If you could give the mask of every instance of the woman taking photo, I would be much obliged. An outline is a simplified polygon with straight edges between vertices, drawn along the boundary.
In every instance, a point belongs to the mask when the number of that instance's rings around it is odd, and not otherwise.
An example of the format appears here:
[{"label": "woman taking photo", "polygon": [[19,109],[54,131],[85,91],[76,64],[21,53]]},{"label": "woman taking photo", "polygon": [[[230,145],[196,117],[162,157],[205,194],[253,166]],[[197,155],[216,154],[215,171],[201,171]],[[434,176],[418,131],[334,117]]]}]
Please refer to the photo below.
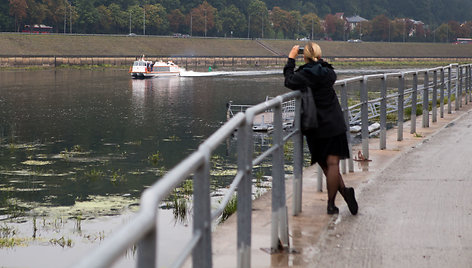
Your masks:
[{"label": "woman taking photo", "polygon": [[285,86],[293,90],[311,90],[316,105],[318,126],[314,129],[302,132],[306,138],[311,156],[311,164],[318,163],[321,167],[326,177],[328,195],[327,214],[334,214],[339,213],[339,209],[335,205],[336,192],[340,192],[347,204],[350,211],[353,215],[357,214],[358,206],[355,197],[354,188],[346,187],[339,170],[339,163],[341,159],[350,158],[346,133],[347,129],[341,108],[336,94],[333,87],[337,77],[332,65],[322,60],[322,54],[321,49],[318,44],[309,41],[303,49],[303,55],[305,64],[301,66],[295,71],[295,60],[299,52],[299,46],[297,45],[292,48],[289,54],[287,63],[284,68]]}]

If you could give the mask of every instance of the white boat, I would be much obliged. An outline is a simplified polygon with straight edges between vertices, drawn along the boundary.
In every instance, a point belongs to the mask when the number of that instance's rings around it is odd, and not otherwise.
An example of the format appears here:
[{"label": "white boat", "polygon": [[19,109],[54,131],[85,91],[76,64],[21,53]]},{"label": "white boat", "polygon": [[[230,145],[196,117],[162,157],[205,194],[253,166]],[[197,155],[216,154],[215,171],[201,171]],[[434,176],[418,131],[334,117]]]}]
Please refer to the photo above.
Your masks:
[{"label": "white boat", "polygon": [[130,69],[129,72],[133,78],[143,78],[159,76],[179,76],[181,70],[178,65],[175,64],[171,61],[166,62],[158,61],[153,64],[153,62],[146,60],[142,57],[141,59],[134,61],[133,65]]}]

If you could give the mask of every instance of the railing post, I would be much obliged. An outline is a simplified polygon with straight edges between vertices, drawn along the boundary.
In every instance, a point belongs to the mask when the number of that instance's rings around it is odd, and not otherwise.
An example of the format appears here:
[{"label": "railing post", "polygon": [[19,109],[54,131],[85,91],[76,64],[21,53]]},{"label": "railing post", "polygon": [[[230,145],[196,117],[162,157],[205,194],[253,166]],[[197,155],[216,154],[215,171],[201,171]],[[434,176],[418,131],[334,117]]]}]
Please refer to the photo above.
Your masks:
[{"label": "railing post", "polygon": [[388,77],[385,73],[384,75],[381,79],[381,85],[380,98],[381,96],[380,105],[380,142],[379,146],[381,150],[387,149],[386,148],[386,142],[387,122],[386,117],[387,113],[387,81]]},{"label": "railing post", "polygon": [[157,267],[157,254],[158,250],[157,245],[157,223],[155,229],[146,234],[144,238],[140,240],[137,246],[137,262],[136,264],[138,268],[146,268]]},{"label": "railing post", "polygon": [[194,188],[193,197],[193,217],[194,215],[193,230],[194,234],[198,231],[202,233],[201,237],[193,250],[192,259],[193,267],[200,268],[212,267],[212,259],[211,218],[210,195],[210,150],[203,145],[198,149],[204,152],[205,159],[203,164],[196,170],[193,181]]},{"label": "railing post", "polygon": [[251,129],[252,125],[253,117],[247,114],[247,121],[237,130],[237,136],[238,170],[244,174],[238,186],[237,197],[237,268],[249,268],[251,261],[251,249],[252,217],[252,179],[251,175],[252,167],[252,147],[253,138]]},{"label": "railing post", "polygon": [[367,77],[364,76],[362,80],[361,81],[360,96],[361,106],[361,124],[362,152],[363,156],[367,159],[369,159],[369,133],[368,126],[369,128],[368,113],[368,104],[367,81]]},{"label": "railing post", "polygon": [[432,101],[432,122],[437,122],[437,71],[436,68],[433,72],[433,84]]},{"label": "railing post", "polygon": [[461,97],[459,90],[459,66],[457,66],[456,71],[455,88],[455,97],[456,95],[455,104],[455,109],[457,112],[460,108],[460,100],[459,100]]},{"label": "railing post", "polygon": [[281,110],[282,101],[274,108],[274,140],[273,144],[278,147],[273,153],[272,176],[272,228],[271,251],[276,251],[280,245],[284,247],[288,247],[288,233],[287,214],[285,192],[285,177],[284,173],[283,142],[282,108]]},{"label": "railing post", "polygon": [[317,188],[318,192],[322,192],[323,188],[323,174],[324,174],[322,169],[320,165],[318,164],[320,163],[315,164],[317,165]]},{"label": "railing post", "polygon": [[293,189],[293,210],[292,215],[298,215],[302,210],[302,202],[303,168],[303,136],[301,132],[300,114],[301,106],[301,98],[297,97],[295,100],[295,111],[294,126],[297,132],[293,138],[294,150],[294,154]]},{"label": "railing post", "polygon": [[458,66],[458,72],[459,72],[457,76],[458,77],[459,97],[459,108],[463,107],[462,106],[462,102],[463,88],[463,68],[462,66]]},{"label": "railing post", "polygon": [[423,99],[423,119],[422,126],[425,128],[429,127],[429,85],[428,70],[425,71],[424,80]]},{"label": "railing post", "polygon": [[452,112],[452,102],[451,100],[452,94],[451,90],[452,92],[451,86],[452,88],[452,75],[451,73],[452,69],[450,64],[447,69],[448,69],[448,80],[447,84],[448,100],[448,114],[451,114]]},{"label": "railing post", "polygon": [[252,123],[253,117],[249,114],[246,121],[238,130],[238,171],[244,174],[238,186],[237,201],[237,215],[238,231],[237,268],[246,268],[251,267],[251,252],[252,200],[252,179],[251,175],[252,165],[252,141],[253,143],[252,134]]},{"label": "railing post", "polygon": [[417,109],[417,105],[418,99],[417,101],[418,89],[418,72],[414,72],[416,73],[413,73],[413,81],[412,88],[413,86],[412,92],[411,111],[411,118],[410,133],[412,134],[416,133],[416,121],[417,117],[416,115]]},{"label": "railing post", "polygon": [[465,105],[467,105],[469,101],[468,82],[468,66],[466,65],[463,66],[464,71],[463,72],[464,74],[462,80],[463,78],[463,87],[465,94]]},{"label": "railing post", "polygon": [[441,78],[440,85],[440,118],[444,118],[444,88],[445,78],[444,71],[444,67],[442,67],[440,73],[440,80]]},{"label": "railing post", "polygon": [[[466,75],[465,80],[466,96],[466,101],[468,97],[468,99],[471,103],[472,101],[472,99],[470,93],[470,85],[469,81],[470,71],[470,65],[466,65],[465,70],[466,68],[465,77]],[[467,105],[467,102],[466,103]]]},{"label": "railing post", "polygon": [[[352,153],[352,146],[350,130],[349,117],[348,97],[347,96],[347,84],[346,82],[341,85],[341,105],[345,121],[346,127],[347,129],[346,134],[348,141],[349,154],[352,156],[347,160],[348,164],[348,168],[349,172],[353,172],[354,170],[353,160]],[[343,175],[344,174],[346,173],[346,161],[343,160],[341,166]]]},{"label": "railing post", "polygon": [[403,131],[404,111],[404,73],[400,73],[402,74],[399,76],[398,97],[398,116],[397,127],[398,125],[397,134],[397,141],[402,141],[403,139]]},{"label": "railing post", "polygon": [[467,67],[468,72],[467,75],[467,86],[469,94],[469,99],[472,103],[472,97],[471,80],[471,66],[470,63]]}]

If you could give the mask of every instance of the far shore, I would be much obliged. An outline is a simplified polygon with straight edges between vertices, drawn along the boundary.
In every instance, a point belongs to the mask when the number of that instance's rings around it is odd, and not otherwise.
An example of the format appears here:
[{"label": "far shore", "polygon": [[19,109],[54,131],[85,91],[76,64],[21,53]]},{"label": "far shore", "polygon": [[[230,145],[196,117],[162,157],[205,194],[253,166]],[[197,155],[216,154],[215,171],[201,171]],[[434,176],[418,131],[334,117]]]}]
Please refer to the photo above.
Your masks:
[{"label": "far shore", "polygon": [[[472,62],[472,58],[468,59],[451,58],[417,59],[387,58],[382,59],[362,58],[338,59],[340,58],[326,58],[337,69],[345,69],[371,67],[382,68],[400,68],[411,67],[426,68],[446,65],[456,63],[460,64]],[[107,69],[128,70],[132,64],[132,60],[128,62],[122,62],[122,64],[103,63],[99,64],[89,64],[90,58],[84,58],[86,63],[81,63],[79,59],[75,57],[76,62],[69,64],[39,63],[29,60],[24,56],[21,60],[13,64],[0,64],[0,71],[23,70],[29,71],[55,69],[69,69],[92,70],[98,71]],[[278,58],[277,62],[272,61],[268,62],[261,60],[257,63],[257,59],[247,63],[231,64],[222,64],[221,59],[216,57],[214,58],[208,58],[203,62],[190,59],[191,63],[186,64],[178,60],[174,61],[180,66],[188,70],[199,71],[207,71],[209,66],[214,70],[222,70],[226,71],[239,70],[250,70],[273,69],[282,68],[286,61],[285,57]],[[301,58],[296,64],[303,64]],[[171,60],[173,58],[165,58]]]}]

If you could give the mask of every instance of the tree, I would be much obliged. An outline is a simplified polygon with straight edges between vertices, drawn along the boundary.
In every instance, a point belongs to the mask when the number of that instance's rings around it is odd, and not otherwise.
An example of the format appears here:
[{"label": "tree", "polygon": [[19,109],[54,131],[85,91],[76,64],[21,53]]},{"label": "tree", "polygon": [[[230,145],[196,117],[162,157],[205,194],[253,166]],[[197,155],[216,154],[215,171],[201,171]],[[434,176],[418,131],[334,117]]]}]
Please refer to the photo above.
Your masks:
[{"label": "tree", "polygon": [[235,5],[231,5],[224,9],[219,13],[218,17],[221,22],[222,28],[223,33],[227,36],[234,37],[232,36],[242,37],[246,35],[247,26],[247,22],[244,16]]},{"label": "tree", "polygon": [[129,13],[126,12],[122,10],[118,4],[114,3],[113,3],[108,6],[108,10],[110,11],[111,27],[112,28],[111,32],[117,33],[121,33],[128,32],[129,20]]},{"label": "tree", "polygon": [[294,10],[289,12],[288,31],[288,38],[294,39],[299,38],[300,31],[301,15],[299,11],[294,11]]},{"label": "tree", "polygon": [[391,28],[390,21],[386,16],[382,14],[375,17],[371,22],[372,27],[372,31],[370,36],[372,40],[379,41],[390,41],[390,32]]},{"label": "tree", "polygon": [[76,0],[77,9],[79,14],[78,23],[78,28],[77,32],[84,33],[92,33],[97,32],[98,28],[100,27],[98,23],[99,19],[99,14],[97,10],[94,6],[95,1],[91,0]]},{"label": "tree", "polygon": [[460,37],[472,37],[472,21],[468,21],[461,25],[460,32]]},{"label": "tree", "polygon": [[276,32],[276,34],[286,38],[289,31],[290,15],[290,13],[278,7],[274,7],[272,10],[270,18],[275,32]]},{"label": "tree", "polygon": [[48,11],[46,5],[42,3],[38,3],[33,0],[27,0],[28,9],[27,10],[27,24],[33,24],[42,23],[45,19],[47,16]]},{"label": "tree", "polygon": [[334,39],[341,40],[343,39],[344,35],[345,21],[340,18],[334,15],[330,14],[327,14],[325,18],[325,22],[326,32],[328,36]]},{"label": "tree", "polygon": [[446,23],[442,23],[435,31],[435,39],[440,41],[441,42],[449,42],[449,25]]},{"label": "tree", "polygon": [[169,22],[169,27],[172,32],[176,33],[180,32],[184,32],[183,26],[185,25],[184,20],[185,22],[185,17],[183,13],[178,9],[174,9],[169,13],[167,17]]},{"label": "tree", "polygon": [[188,16],[189,26],[191,23],[191,28],[192,34],[197,33],[206,36],[209,30],[211,30],[215,25],[215,19],[217,15],[217,10],[208,3],[205,0],[202,4],[197,7],[192,9]]},{"label": "tree", "polygon": [[169,24],[168,20],[167,19],[167,13],[164,7],[160,4],[155,4],[153,5],[145,5],[144,8],[146,11],[146,31],[148,31],[152,34],[163,34],[168,32]]},{"label": "tree", "polygon": [[15,27],[19,32],[20,28],[20,22],[25,18],[27,14],[27,10],[28,6],[27,5],[26,0],[9,0],[10,4],[10,15],[14,16],[15,18]]},{"label": "tree", "polygon": [[113,22],[112,19],[111,12],[106,6],[102,5],[101,4],[98,8],[97,6],[98,16],[98,22],[100,26],[98,29],[98,33],[109,33],[111,30]]},{"label": "tree", "polygon": [[179,9],[181,6],[181,1],[179,0],[160,0],[158,1],[151,1],[151,4],[161,4],[168,12],[168,10],[172,10]]},{"label": "tree", "polygon": [[239,10],[240,10],[242,14],[247,14],[248,12],[248,8],[250,4],[251,0],[232,0],[231,3],[235,5],[238,9]]},{"label": "tree", "polygon": [[311,41],[315,39],[315,37],[319,37],[322,32],[320,19],[319,18],[315,13],[310,13],[303,15],[301,21],[301,34],[306,37],[310,37]]},{"label": "tree", "polygon": [[0,32],[3,32],[15,30],[14,20],[15,19],[11,17],[9,13],[9,2],[7,1],[0,1]]},{"label": "tree", "polygon": [[143,24],[144,12],[143,8],[137,5],[133,5],[135,6],[130,6],[128,9],[128,13],[130,14],[131,20],[131,32],[136,32],[136,33],[144,31],[143,30]]},{"label": "tree", "polygon": [[266,4],[262,1],[258,0],[253,0],[249,5],[248,23],[249,25],[249,37],[257,37],[264,38],[264,28],[268,29],[269,25],[268,12]]},{"label": "tree", "polygon": [[460,24],[456,21],[450,21],[448,22],[449,30],[449,37],[448,41],[451,42],[457,40],[457,37],[460,37],[461,33],[461,28]]},{"label": "tree", "polygon": [[44,6],[45,4],[46,16],[46,24],[54,26],[54,29],[59,30],[59,26],[63,25],[64,20],[64,16],[66,13],[66,3],[62,0],[43,0]]}]

